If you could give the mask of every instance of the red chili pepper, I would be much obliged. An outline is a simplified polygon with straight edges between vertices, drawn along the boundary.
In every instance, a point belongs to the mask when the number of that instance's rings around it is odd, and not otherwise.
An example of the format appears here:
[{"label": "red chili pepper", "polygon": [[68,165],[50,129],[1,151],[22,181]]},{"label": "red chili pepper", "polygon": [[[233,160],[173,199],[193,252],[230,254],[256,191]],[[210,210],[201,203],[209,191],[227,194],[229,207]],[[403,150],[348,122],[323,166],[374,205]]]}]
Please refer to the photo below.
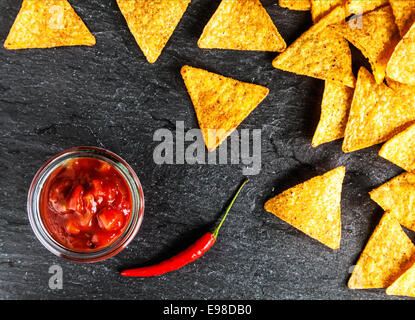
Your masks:
[{"label": "red chili pepper", "polygon": [[232,200],[219,224],[212,232],[208,232],[185,250],[178,254],[158,264],[146,267],[125,270],[120,273],[124,276],[143,277],[148,277],[160,275],[172,271],[176,270],[199,258],[215,243],[219,231],[239,193],[248,181],[248,178],[240,187]]}]

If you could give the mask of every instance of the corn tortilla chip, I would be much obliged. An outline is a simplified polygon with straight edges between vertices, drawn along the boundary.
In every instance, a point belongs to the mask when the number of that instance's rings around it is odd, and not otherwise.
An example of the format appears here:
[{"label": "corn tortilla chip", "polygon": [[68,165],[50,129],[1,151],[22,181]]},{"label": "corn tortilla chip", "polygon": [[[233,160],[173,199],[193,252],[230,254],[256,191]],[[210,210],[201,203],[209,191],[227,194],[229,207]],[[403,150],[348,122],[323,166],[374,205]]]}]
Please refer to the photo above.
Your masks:
[{"label": "corn tortilla chip", "polygon": [[92,46],[97,42],[83,22],[71,6],[66,0],[24,0],[21,8],[17,16],[4,45],[6,49],[48,48],[54,47],[65,46],[85,45]]},{"label": "corn tortilla chip", "polygon": [[399,29],[401,36],[404,36],[411,26],[415,21],[415,0],[389,0],[395,17],[395,21]]},{"label": "corn tortilla chip", "polygon": [[280,52],[286,49],[286,43],[280,34],[263,6],[259,0],[222,0],[218,8],[205,27],[197,45],[201,48],[214,49],[252,50],[265,51],[276,51]]},{"label": "corn tortilla chip", "polygon": [[383,6],[387,4],[389,0],[349,0],[347,5],[349,13],[354,14],[363,14],[363,13],[371,11],[379,7]]},{"label": "corn tortilla chip", "polygon": [[388,78],[392,79],[399,82],[411,85],[415,85],[415,23],[409,30],[401,40],[396,47],[387,65],[387,69],[386,70]]},{"label": "corn tortilla chip", "polygon": [[274,67],[282,70],[325,80],[336,81],[350,87],[354,87],[355,79],[352,70],[351,52],[348,43],[340,36],[326,27],[331,24],[345,20],[346,12],[343,6],[338,6],[316,24],[303,34],[290,46],[282,53],[274,59],[273,64]]},{"label": "corn tortilla chip", "polygon": [[400,224],[411,230],[415,231],[415,174],[405,172],[392,179],[369,193],[372,200],[382,207],[386,211],[391,211],[397,218]]},{"label": "corn tortilla chip", "polygon": [[267,201],[264,207],[266,211],[272,213],[284,221],[327,246],[333,249],[338,249],[340,245],[341,235],[341,215],[340,208],[342,185],[345,173],[345,168],[341,166],[326,173],[320,176],[315,177],[303,183],[289,189],[274,197]]},{"label": "corn tortilla chip", "polygon": [[394,21],[394,17],[390,6],[385,6],[367,13],[362,16],[355,16],[345,23],[329,26],[338,32],[342,35],[363,53],[370,63],[377,83],[382,83],[385,76],[387,64],[392,53],[400,38],[398,29]]},{"label": "corn tortilla chip", "polygon": [[410,85],[401,83],[388,78],[386,78],[388,86],[394,91],[397,98],[400,104],[405,104],[409,106],[413,106],[415,109],[415,86]]},{"label": "corn tortilla chip", "polygon": [[348,0],[310,0],[311,2],[311,12],[312,18],[314,23],[318,22],[321,18],[328,14],[332,9],[339,5],[345,5],[347,1]]},{"label": "corn tortilla chip", "polygon": [[403,273],[400,277],[387,288],[386,293],[388,295],[407,296],[411,297],[415,297],[415,264],[413,264],[410,268]]},{"label": "corn tortilla chip", "polygon": [[409,268],[414,261],[415,255],[415,246],[402,229],[394,214],[386,212],[371,236],[359,259],[349,280],[348,285],[349,289],[358,289],[385,288],[389,286],[405,271]]},{"label": "corn tortilla chip", "polygon": [[347,122],[353,96],[353,89],[333,81],[326,81],[321,107],[321,117],[312,140],[312,146],[316,147],[322,144],[344,137]]},{"label": "corn tortilla chip", "polygon": [[410,127],[400,133],[399,133],[384,144],[379,152],[379,155],[384,158],[407,171],[414,173],[415,171],[415,125],[411,125]]},{"label": "corn tortilla chip", "polygon": [[213,151],[219,144],[223,142],[226,138],[258,105],[267,95],[270,91],[265,87],[239,81],[213,73],[200,69],[188,66],[182,66],[181,73],[195,109],[200,128],[203,134],[208,151]]},{"label": "corn tortilla chip", "polygon": [[384,84],[376,84],[374,77],[362,66],[359,71],[358,77],[347,124],[342,148],[344,152],[350,152],[372,146],[385,141],[407,128],[415,118],[415,108],[409,104],[403,103],[401,99],[395,95],[395,91]]},{"label": "corn tortilla chip", "polygon": [[282,7],[287,8],[291,10],[305,11],[310,10],[311,7],[310,0],[279,0],[279,5]]},{"label": "corn tortilla chip", "polygon": [[174,1],[168,0],[154,0],[150,1],[134,0],[117,0],[118,5],[126,21],[128,26],[138,45],[144,54],[149,63],[154,63],[158,58],[176,28],[187,8],[191,0],[178,0]]}]

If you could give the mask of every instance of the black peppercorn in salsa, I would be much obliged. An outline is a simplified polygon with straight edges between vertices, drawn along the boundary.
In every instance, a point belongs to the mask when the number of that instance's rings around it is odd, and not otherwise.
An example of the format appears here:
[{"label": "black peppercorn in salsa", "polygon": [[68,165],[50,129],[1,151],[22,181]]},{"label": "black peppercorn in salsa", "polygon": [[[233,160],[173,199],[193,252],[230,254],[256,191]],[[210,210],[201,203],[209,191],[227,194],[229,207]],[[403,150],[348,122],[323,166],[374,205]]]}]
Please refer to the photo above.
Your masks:
[{"label": "black peppercorn in salsa", "polygon": [[79,251],[88,251],[101,249],[113,243],[123,232],[128,224],[131,215],[132,205],[132,199],[131,192],[126,181],[118,171],[107,162],[92,157],[90,158],[77,158],[68,160],[53,171],[46,181],[41,191],[39,205],[41,218],[49,234],[59,243],[69,249]]}]

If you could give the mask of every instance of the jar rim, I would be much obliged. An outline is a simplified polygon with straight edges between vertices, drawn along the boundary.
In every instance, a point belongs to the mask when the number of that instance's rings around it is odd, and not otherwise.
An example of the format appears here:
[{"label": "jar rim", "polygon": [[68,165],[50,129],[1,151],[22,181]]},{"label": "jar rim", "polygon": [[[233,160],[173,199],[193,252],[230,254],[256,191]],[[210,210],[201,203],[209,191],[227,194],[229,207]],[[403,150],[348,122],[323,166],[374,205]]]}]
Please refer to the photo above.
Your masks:
[{"label": "jar rim", "polygon": [[[144,208],[144,196],[141,184],[135,172],[126,161],[116,154],[108,150],[102,148],[91,146],[81,146],[64,150],[53,156],[44,163],[35,174],[29,189],[27,200],[27,208],[30,224],[36,236],[45,248],[57,256],[76,262],[95,262],[110,258],[121,251],[133,240],[139,229],[143,220]],[[108,163],[122,175],[129,187],[131,194],[133,207],[128,224],[122,234],[118,236],[116,240],[107,246],[97,250],[85,251],[79,251],[67,248],[55,240],[48,231],[41,218],[39,204],[39,197],[44,184],[52,172],[58,167],[68,160],[78,158],[88,158],[87,157],[102,160]]]}]

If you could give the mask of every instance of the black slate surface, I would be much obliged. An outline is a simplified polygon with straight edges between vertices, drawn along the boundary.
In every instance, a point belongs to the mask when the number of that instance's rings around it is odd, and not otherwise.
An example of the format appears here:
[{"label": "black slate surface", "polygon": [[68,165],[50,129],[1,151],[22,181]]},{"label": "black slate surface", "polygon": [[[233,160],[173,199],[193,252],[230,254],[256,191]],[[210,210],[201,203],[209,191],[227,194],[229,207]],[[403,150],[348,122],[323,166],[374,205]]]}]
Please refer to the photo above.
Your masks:
[{"label": "black slate surface", "polygon": [[[350,291],[346,286],[350,268],[355,262],[382,214],[382,210],[369,198],[368,192],[402,171],[377,155],[379,146],[348,154],[341,152],[341,140],[312,149],[311,139],[318,120],[324,82],[274,69],[270,64],[276,53],[202,50],[195,45],[205,24],[218,5],[219,0],[194,0],[156,64],[148,64],[137,46],[114,0],[69,0],[97,39],[97,46],[15,51],[0,50],[0,299],[22,298],[41,299],[101,298],[168,299],[390,299],[382,290]],[[26,195],[35,172],[49,157],[67,148],[80,145],[95,145],[114,151],[130,163],[139,176],[144,188],[146,204],[144,220],[140,231],[128,248],[109,260],[92,264],[79,264],[60,259],[44,249],[31,230],[26,211]],[[178,271],[159,277],[145,279],[123,278],[117,273],[124,268],[157,262],[186,247],[212,226],[243,179],[241,165],[156,165],[153,161],[153,151],[158,142],[153,142],[153,133],[160,128],[174,129],[176,121],[184,121],[186,129],[198,128],[194,110],[178,71],[186,63],[241,80],[268,86],[270,95],[243,123],[239,128],[262,129],[262,169],[259,175],[253,176],[233,208],[214,247],[202,258]],[[342,195],[342,240],[340,249],[334,252],[263,210],[263,204],[270,197],[287,188],[340,165],[345,165],[347,170]],[[289,45],[312,24],[309,12],[290,11],[279,7],[276,0],[261,0]],[[1,0],[0,5],[0,42],[4,41],[20,7],[21,1]],[[59,264],[63,270],[63,290],[49,290],[49,266]],[[355,69],[365,62],[354,49]]]}]

